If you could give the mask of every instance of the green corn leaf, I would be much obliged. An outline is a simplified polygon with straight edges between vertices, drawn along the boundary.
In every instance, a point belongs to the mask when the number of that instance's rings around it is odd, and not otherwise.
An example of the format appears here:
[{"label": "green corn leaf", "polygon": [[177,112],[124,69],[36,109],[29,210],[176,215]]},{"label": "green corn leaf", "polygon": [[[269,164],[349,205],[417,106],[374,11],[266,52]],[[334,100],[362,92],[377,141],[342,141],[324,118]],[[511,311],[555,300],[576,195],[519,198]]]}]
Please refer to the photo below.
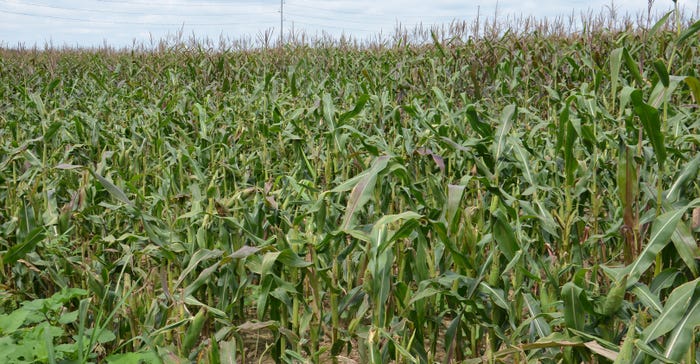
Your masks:
[{"label": "green corn leaf", "polygon": [[691,300],[700,280],[700,278],[684,284],[674,289],[666,300],[664,307],[660,315],[648,326],[644,329],[640,337],[645,343],[649,343],[674,329],[687,313],[688,308]]},{"label": "green corn leaf", "polygon": [[565,174],[567,186],[573,186],[576,173],[579,164],[574,154],[574,144],[578,135],[572,118],[567,118],[565,126],[559,126],[565,128],[564,149]]},{"label": "green corn leaf", "polygon": [[585,315],[583,305],[580,296],[583,290],[572,282],[567,282],[561,289],[561,294],[564,305],[564,317],[567,327],[579,330],[583,330],[585,323]]},{"label": "green corn leaf", "polygon": [[661,131],[661,123],[658,110],[642,101],[642,96],[641,91],[637,90],[631,94],[635,113],[639,118],[642,124],[645,133],[652,145],[657,158],[657,162],[659,166],[659,170],[662,170],[666,159],[666,148],[663,134]]},{"label": "green corn leaf", "polygon": [[673,13],[673,11],[669,11],[654,24],[647,35],[647,37],[652,37],[665,25],[668,20],[668,19]]},{"label": "green corn leaf", "polygon": [[687,208],[687,207],[670,211],[658,216],[654,221],[652,226],[650,238],[648,243],[643,249],[636,260],[629,266],[625,269],[629,274],[629,278],[627,284],[628,288],[635,284],[641,276],[655,261],[656,257],[666,245],[670,242],[671,238]]},{"label": "green corn leaf", "polygon": [[496,241],[500,250],[508,261],[512,261],[515,256],[516,252],[520,249],[519,244],[516,238],[513,226],[508,221],[505,214],[500,208],[493,213],[492,228],[493,237]]},{"label": "green corn leaf", "polygon": [[510,312],[510,307],[508,303],[505,299],[503,290],[498,288],[494,288],[490,286],[484,282],[480,282],[480,287],[482,292],[491,298],[494,303],[498,306]]},{"label": "green corn leaf", "polygon": [[44,92],[46,94],[52,92],[61,81],[61,79],[59,78],[55,78],[57,79],[54,79],[45,87]]},{"label": "green corn leaf", "polygon": [[690,89],[691,93],[693,96],[694,101],[696,105],[700,105],[700,81],[697,77],[688,76],[684,78],[684,81]]},{"label": "green corn leaf", "polygon": [[133,204],[122,190],[113,183],[102,176],[93,170],[91,172],[108,192],[113,197],[120,201],[125,203],[128,205],[133,206]]},{"label": "green corn leaf", "polygon": [[382,329],[381,333],[385,340],[391,341],[398,352],[402,355],[402,359],[407,360],[407,362],[416,364],[420,361],[412,355],[408,349],[403,345],[392,335]]},{"label": "green corn leaf", "polygon": [[307,267],[313,264],[308,262],[303,259],[297,254],[290,249],[284,249],[277,258],[277,262],[278,261],[287,267],[300,268]]},{"label": "green corn leaf", "polygon": [[610,360],[616,360],[618,356],[618,352],[604,347],[596,341],[589,341],[584,343],[584,346],[596,354],[606,358]]},{"label": "green corn leaf", "polygon": [[199,103],[195,103],[194,108],[198,117],[199,125],[199,134],[203,139],[208,140],[209,129],[208,114],[205,107]]},{"label": "green corn leaf", "polygon": [[212,250],[202,249],[195,252],[190,259],[188,266],[181,272],[180,276],[176,282],[173,288],[174,289],[178,287],[190,272],[197,268],[201,262],[212,259],[220,257],[224,252],[220,250]]},{"label": "green corn leaf", "polygon": [[322,96],[322,101],[321,106],[322,104],[323,119],[328,126],[330,131],[334,132],[336,128],[335,121],[335,106],[333,102],[332,97],[329,93],[325,92]]},{"label": "green corn leaf", "polygon": [[79,169],[83,167],[84,166],[78,165],[74,165],[67,163],[63,163],[56,165],[54,168],[62,170],[68,170]]},{"label": "green corn leaf", "polygon": [[466,269],[473,269],[472,265],[470,264],[469,260],[462,251],[462,250],[457,247],[453,239],[449,237],[447,232],[447,228],[444,223],[440,222],[435,222],[431,224],[431,226],[436,234],[439,238],[441,242],[445,244],[446,247],[450,252],[454,261],[456,266]]},{"label": "green corn leaf", "polygon": [[504,108],[501,114],[500,118],[500,122],[496,132],[493,147],[493,151],[494,159],[497,165],[499,164],[499,161],[505,149],[508,134],[513,124],[513,118],[516,113],[516,108],[515,104],[510,104]]},{"label": "green corn leaf", "polygon": [[618,346],[613,343],[593,334],[583,331],[569,328],[568,331],[572,334],[576,335],[578,338],[583,339],[590,341],[594,341],[598,343],[604,347],[613,350],[617,350]]},{"label": "green corn leaf", "polygon": [[32,93],[28,95],[30,99],[34,104],[37,111],[37,112],[41,118],[45,118],[47,114],[46,108],[44,103],[41,97],[38,93]]},{"label": "green corn leaf", "polygon": [[623,110],[630,104],[631,100],[631,95],[636,89],[632,87],[628,86],[624,86],[620,92],[619,98],[620,100],[620,104],[619,109]]},{"label": "green corn leaf", "polygon": [[[408,236],[416,225],[412,223],[423,216],[412,211],[408,211],[399,214],[382,216],[372,227],[372,230],[370,236],[370,241],[372,241],[377,253],[380,254],[396,240]],[[394,224],[402,220],[406,220],[395,231],[389,229],[388,226]]]},{"label": "green corn leaf", "polygon": [[232,253],[229,257],[232,259],[243,259],[247,257],[255,254],[262,249],[258,247],[253,247],[246,245],[244,245],[239,249]]},{"label": "green corn leaf", "polygon": [[264,254],[262,259],[262,263],[260,265],[260,269],[259,274],[264,276],[272,272],[274,265],[277,261],[278,257],[281,255],[281,251],[272,251]]},{"label": "green corn leaf", "polygon": [[700,326],[700,285],[696,284],[694,297],[691,301],[683,318],[676,324],[675,328],[664,342],[665,346],[664,356],[669,359],[680,362],[686,354],[689,349],[695,342],[695,337],[694,333],[697,327]]},{"label": "green corn leaf", "polygon": [[679,269],[675,268],[669,268],[664,270],[659,273],[653,278],[649,288],[652,293],[657,296],[661,295],[661,291],[674,285],[676,279],[680,273]]},{"label": "green corn leaf", "polygon": [[654,108],[660,108],[665,101],[671,103],[672,101],[671,97],[681,81],[683,81],[684,77],[677,76],[669,76],[669,87],[665,87],[661,82],[657,83],[652,90],[648,98],[648,105]]},{"label": "green corn leaf", "polygon": [[378,176],[386,167],[390,158],[389,156],[383,156],[376,159],[369,170],[362,174],[361,178],[357,180],[348,199],[347,205],[345,211],[340,230],[345,231],[350,230],[353,226],[354,219],[359,210],[371,199],[375,184]]},{"label": "green corn leaf", "polygon": [[645,83],[638,66],[636,62],[632,58],[627,49],[625,48],[623,51],[623,57],[628,68],[636,82],[639,87],[645,85]]},{"label": "green corn leaf", "polygon": [[418,219],[423,216],[415,212],[407,211],[399,214],[386,215],[379,219],[373,226],[372,230],[372,234],[376,236],[378,230],[388,225],[390,225],[402,220],[411,220]]},{"label": "green corn leaf", "polygon": [[471,127],[478,133],[480,137],[485,138],[493,138],[493,130],[491,126],[487,123],[483,122],[479,117],[474,106],[469,104],[465,112],[467,119]]},{"label": "green corn leaf", "polygon": [[449,184],[448,187],[447,201],[445,213],[445,218],[450,231],[453,232],[457,230],[459,226],[458,214],[462,198],[465,192],[466,186],[457,185]]},{"label": "green corn leaf", "polygon": [[430,297],[434,298],[438,295],[443,293],[443,291],[432,286],[426,286],[418,289],[418,290],[412,297],[408,304],[410,305],[416,302],[426,298],[430,298]]},{"label": "green corn leaf", "polygon": [[508,138],[508,143],[512,146],[516,158],[520,163],[521,168],[524,177],[530,186],[535,186],[535,180],[531,167],[532,163],[529,152],[525,148],[519,138],[517,138],[512,136]]},{"label": "green corn leaf", "polygon": [[583,342],[580,338],[576,336],[572,337],[567,334],[560,332],[554,332],[546,337],[540,339],[533,343],[526,344],[522,344],[521,347],[524,350],[535,350],[545,348],[556,348],[571,347],[582,346]]},{"label": "green corn leaf", "polygon": [[677,44],[682,44],[700,30],[700,21],[697,21],[680,34],[677,40]]},{"label": "green corn leaf", "polygon": [[666,202],[673,203],[679,200],[681,191],[686,184],[690,181],[696,180],[698,173],[700,169],[700,154],[699,154],[689,162],[685,165],[681,172],[669,189],[666,191],[665,196]]},{"label": "green corn leaf", "polygon": [[661,312],[663,308],[661,303],[658,297],[652,293],[648,287],[638,282],[631,289],[631,291],[639,300],[645,307],[648,307],[653,310],[652,315],[656,316]]},{"label": "green corn leaf", "polygon": [[[78,333],[78,337],[76,341],[79,348],[84,347],[86,337],[85,333],[88,326],[87,317],[90,300],[89,298],[85,298],[79,301],[79,312]],[[82,350],[78,352],[78,361],[81,363],[84,357],[84,353]]]},{"label": "green corn leaf", "polygon": [[43,136],[44,140],[48,142],[52,141],[53,138],[61,128],[64,124],[60,122],[54,122],[49,125],[49,126]]},{"label": "green corn leaf", "polygon": [[542,338],[549,336],[552,332],[551,327],[544,318],[539,316],[541,312],[540,307],[540,303],[529,293],[523,293],[524,301],[525,306],[533,319],[531,324],[538,336]]},{"label": "green corn leaf", "polygon": [[616,98],[618,85],[619,81],[618,79],[622,61],[623,49],[621,46],[620,48],[614,49],[610,54],[610,59],[609,64],[610,68],[611,92],[612,93],[611,98],[613,105],[613,110]]},{"label": "green corn leaf", "polygon": [[186,325],[190,320],[188,317],[187,319],[183,319],[163,326],[156,330],[149,334],[153,337]]},{"label": "green corn leaf", "polygon": [[670,82],[669,79],[669,75],[667,71],[666,66],[662,60],[658,59],[652,63],[656,72],[660,80],[664,87],[669,87]]},{"label": "green corn leaf", "polygon": [[438,37],[437,33],[435,31],[431,30],[431,37],[433,41],[434,46],[437,48],[439,53],[442,58],[446,57],[446,53],[444,48]]},{"label": "green corn leaf", "polygon": [[501,274],[500,274],[502,278],[507,278],[512,270],[517,268],[521,268],[522,262],[523,251],[522,250],[518,250],[513,258],[501,272]]},{"label": "green corn leaf", "polygon": [[390,248],[393,243],[398,240],[407,238],[418,228],[420,224],[419,220],[423,216],[414,212],[406,212],[394,216],[401,216],[396,220],[405,220],[399,224],[398,229],[392,229],[391,234],[382,244],[378,246],[378,252],[381,253],[385,249]]},{"label": "green corn leaf", "polygon": [[[629,146],[622,144],[620,150],[617,168],[617,180],[618,196],[621,202],[623,210],[624,221],[626,224],[630,224],[634,223],[634,204],[637,199],[638,193],[638,180],[636,170],[635,162],[633,158],[633,151]],[[633,226],[628,227],[633,228]]]},{"label": "green corn leaf", "polygon": [[2,261],[3,265],[10,265],[25,257],[30,252],[34,250],[38,243],[42,241],[46,235],[43,227],[36,227],[29,232],[20,243],[17,244],[10,247],[6,253],[2,257]]},{"label": "green corn leaf", "polygon": [[261,321],[263,320],[267,306],[267,303],[270,296],[270,292],[272,288],[273,278],[271,275],[264,275],[260,283],[260,290],[257,297],[257,319]]},{"label": "green corn leaf", "polygon": [[184,292],[184,296],[187,297],[193,296],[194,293],[202,286],[212,279],[211,277],[220,267],[217,263],[211,266],[204,269],[192,283],[185,287]]},{"label": "green corn leaf", "polygon": [[448,105],[448,101],[441,89],[437,87],[432,87],[431,90],[435,96],[439,110],[440,110],[445,113],[449,113],[450,109]]},{"label": "green corn leaf", "polygon": [[453,351],[455,345],[461,345],[457,341],[457,331],[460,326],[460,322],[462,318],[460,314],[455,317],[449,324],[445,333],[445,341],[446,351],[449,352]]},{"label": "green corn leaf", "polygon": [[352,118],[360,114],[369,100],[370,98],[368,94],[361,94],[358,99],[353,109],[342,114],[338,118],[338,122],[341,126],[343,124]]},{"label": "green corn leaf", "polygon": [[635,346],[639,351],[633,362],[636,363],[644,363],[644,355],[646,354],[662,363],[674,364],[678,364],[678,362],[673,361],[666,358],[653,347],[647,344],[642,340],[638,340],[633,341]]},{"label": "green corn leaf", "polygon": [[680,221],[673,233],[671,239],[676,249],[677,255],[681,258],[695,278],[699,276],[697,257],[700,257],[700,249],[690,229],[686,223],[682,221]]},{"label": "green corn leaf", "polygon": [[545,208],[541,201],[535,201],[534,205],[536,206],[535,214],[540,221],[542,229],[554,237],[559,237],[559,227],[555,221],[550,211]]}]

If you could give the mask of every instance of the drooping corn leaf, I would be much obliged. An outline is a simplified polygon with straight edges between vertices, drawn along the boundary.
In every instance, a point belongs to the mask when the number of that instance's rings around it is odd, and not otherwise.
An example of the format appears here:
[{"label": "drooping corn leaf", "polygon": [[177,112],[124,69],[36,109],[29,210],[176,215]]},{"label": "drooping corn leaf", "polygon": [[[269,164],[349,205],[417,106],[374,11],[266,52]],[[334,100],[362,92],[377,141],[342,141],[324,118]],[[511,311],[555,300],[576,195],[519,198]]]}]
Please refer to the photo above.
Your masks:
[{"label": "drooping corn leaf", "polygon": [[561,294],[564,305],[564,317],[567,327],[583,331],[585,323],[585,314],[583,306],[580,299],[580,296],[583,290],[572,282],[567,282],[561,289]]},{"label": "drooping corn leaf", "polygon": [[347,231],[351,228],[357,213],[371,198],[379,173],[385,169],[389,161],[390,157],[388,156],[383,156],[376,159],[373,163],[371,168],[361,174],[361,178],[357,179],[348,200],[340,230]]},{"label": "drooping corn leaf", "polygon": [[664,307],[660,315],[648,326],[644,329],[640,337],[646,344],[673,330],[683,318],[687,314],[691,299],[700,282],[700,278],[695,280],[686,283],[673,290],[665,302]]},{"label": "drooping corn leaf", "polygon": [[658,110],[642,101],[642,96],[641,91],[638,90],[633,92],[631,96],[635,114],[639,117],[644,131],[654,150],[660,170],[662,170],[666,160],[666,152],[665,137],[661,130],[661,123]]}]

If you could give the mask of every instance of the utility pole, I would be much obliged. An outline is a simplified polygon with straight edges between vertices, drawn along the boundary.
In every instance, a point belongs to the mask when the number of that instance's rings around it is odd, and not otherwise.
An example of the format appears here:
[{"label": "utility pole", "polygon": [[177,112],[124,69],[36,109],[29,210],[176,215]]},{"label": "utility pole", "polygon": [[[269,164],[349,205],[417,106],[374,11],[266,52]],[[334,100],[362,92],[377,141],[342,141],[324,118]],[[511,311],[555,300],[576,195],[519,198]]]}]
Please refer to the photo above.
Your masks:
[{"label": "utility pole", "polygon": [[284,0],[280,0],[280,46],[281,48],[284,44],[283,39],[283,22],[284,18],[283,13],[283,8]]}]

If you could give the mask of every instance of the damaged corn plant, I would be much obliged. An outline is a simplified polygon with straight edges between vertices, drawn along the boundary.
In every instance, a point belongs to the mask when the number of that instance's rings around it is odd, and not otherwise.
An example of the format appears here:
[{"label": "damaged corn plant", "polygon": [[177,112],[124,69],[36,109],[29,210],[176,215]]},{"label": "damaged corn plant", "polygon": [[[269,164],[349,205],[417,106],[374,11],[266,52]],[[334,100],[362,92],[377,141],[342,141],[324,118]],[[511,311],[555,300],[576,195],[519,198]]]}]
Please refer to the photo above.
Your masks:
[{"label": "damaged corn plant", "polygon": [[593,18],[577,33],[558,23],[478,25],[468,33],[457,24],[425,34],[426,42],[396,41],[372,44],[317,43],[255,49],[211,49],[195,44],[131,50],[0,49],[0,363],[299,363],[541,363],[694,363],[700,361],[700,178],[700,53],[699,22],[685,21],[672,11],[651,26],[607,26]]}]

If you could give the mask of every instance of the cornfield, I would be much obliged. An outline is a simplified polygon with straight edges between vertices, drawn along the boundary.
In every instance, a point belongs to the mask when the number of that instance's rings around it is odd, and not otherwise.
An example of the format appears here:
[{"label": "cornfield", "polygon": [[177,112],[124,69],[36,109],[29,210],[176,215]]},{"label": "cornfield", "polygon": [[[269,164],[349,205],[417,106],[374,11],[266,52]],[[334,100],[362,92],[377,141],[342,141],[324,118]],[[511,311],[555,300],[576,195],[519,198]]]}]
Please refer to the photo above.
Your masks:
[{"label": "cornfield", "polygon": [[227,51],[182,44],[156,49],[0,49],[0,363],[256,363],[260,362],[409,363],[633,363],[700,362],[700,153],[700,22],[684,21],[673,11],[649,26],[607,27],[605,21],[592,22],[582,31],[571,31],[543,22],[522,32],[494,22],[472,37],[431,31],[420,45],[398,37],[391,44],[319,43]]}]

